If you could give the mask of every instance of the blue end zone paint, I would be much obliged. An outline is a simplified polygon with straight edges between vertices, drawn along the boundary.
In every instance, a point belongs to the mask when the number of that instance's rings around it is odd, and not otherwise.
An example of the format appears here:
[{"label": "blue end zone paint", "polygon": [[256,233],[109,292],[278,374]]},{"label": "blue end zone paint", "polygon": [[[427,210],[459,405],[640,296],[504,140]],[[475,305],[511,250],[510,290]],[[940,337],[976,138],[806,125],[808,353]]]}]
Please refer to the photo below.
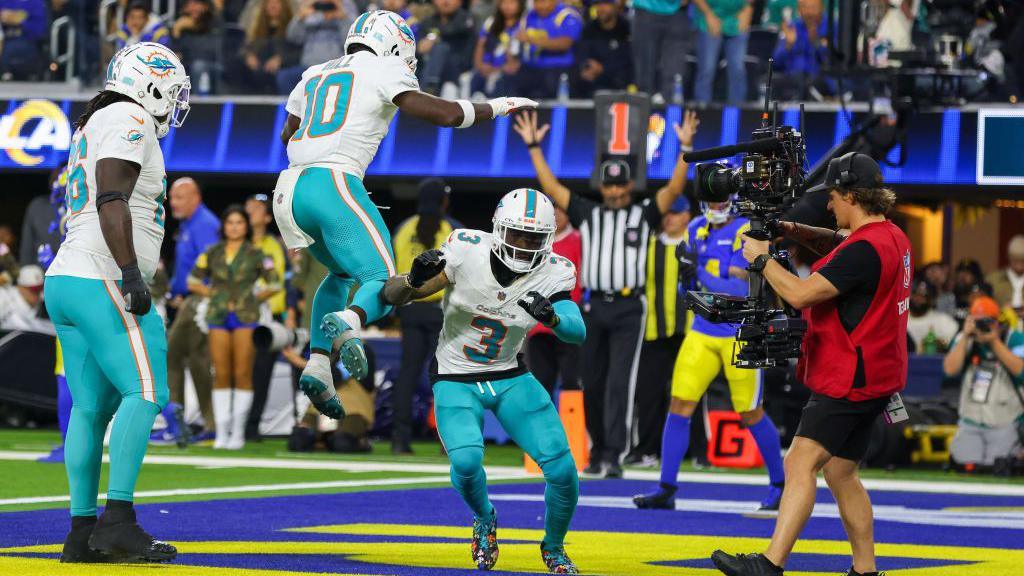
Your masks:
[{"label": "blue end zone paint", "polygon": [[[273,568],[309,572],[385,574],[400,576],[427,576],[471,573],[468,544],[472,514],[451,488],[362,492],[136,505],[140,523],[159,539],[184,542],[233,540],[251,542],[453,542],[449,539],[375,535],[324,534],[284,531],[290,528],[352,523],[466,526],[466,569],[429,569],[365,562],[337,555],[313,554],[182,554],[176,563],[188,565]],[[579,506],[571,530],[767,538],[771,535],[775,520],[746,517],[738,514],[636,510],[630,506],[611,507]],[[877,542],[1015,549],[1024,549],[1024,530],[972,527],[943,526],[876,520],[875,533]],[[61,543],[69,524],[66,508],[0,514],[0,547]],[[915,509],[938,510],[955,507],[1024,507],[1024,497],[987,496],[871,491],[875,506],[902,506]],[[493,495],[532,495],[535,501],[495,501],[503,528],[543,529],[543,483],[493,485],[490,490]],[[752,511],[766,487],[681,483],[678,498],[750,502]],[[604,497],[626,498],[649,489],[653,482],[621,481],[583,481],[580,494],[585,498]],[[848,567],[848,555],[795,554],[790,569],[840,573]],[[811,518],[803,534],[807,539],[845,541],[845,536],[839,518]],[[888,570],[958,565],[965,562],[954,558],[942,561],[888,556],[879,563]],[[701,558],[664,562],[671,566],[710,568]],[[816,497],[819,504],[833,503],[827,490],[821,489]]]}]

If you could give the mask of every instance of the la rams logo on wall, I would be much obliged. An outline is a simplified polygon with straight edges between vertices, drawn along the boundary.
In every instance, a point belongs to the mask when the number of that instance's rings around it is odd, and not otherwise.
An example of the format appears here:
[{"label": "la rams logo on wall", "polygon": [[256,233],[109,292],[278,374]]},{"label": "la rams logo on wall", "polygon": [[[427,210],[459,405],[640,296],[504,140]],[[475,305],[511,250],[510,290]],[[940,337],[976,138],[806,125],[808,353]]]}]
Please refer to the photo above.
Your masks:
[{"label": "la rams logo on wall", "polygon": [[71,134],[68,118],[59,106],[47,100],[28,100],[8,114],[0,117],[0,149],[4,150],[11,161],[20,166],[27,167],[35,166],[43,162],[49,151],[64,153],[70,148]]},{"label": "la rams logo on wall", "polygon": [[175,65],[164,53],[157,51],[153,51],[145,58],[141,55],[137,55],[137,59],[141,62],[146,65],[152,75],[162,78],[168,76],[175,69]]}]

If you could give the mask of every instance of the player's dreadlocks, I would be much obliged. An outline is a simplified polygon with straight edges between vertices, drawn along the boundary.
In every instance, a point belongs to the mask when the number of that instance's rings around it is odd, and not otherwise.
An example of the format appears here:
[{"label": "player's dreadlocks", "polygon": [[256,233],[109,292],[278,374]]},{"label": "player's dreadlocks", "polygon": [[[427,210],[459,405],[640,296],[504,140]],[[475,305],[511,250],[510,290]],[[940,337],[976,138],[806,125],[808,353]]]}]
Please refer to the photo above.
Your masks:
[{"label": "player's dreadlocks", "polygon": [[88,102],[85,110],[75,123],[75,129],[83,129],[88,121],[95,112],[109,105],[119,102],[135,102],[131,98],[123,94],[108,90],[103,90]]}]

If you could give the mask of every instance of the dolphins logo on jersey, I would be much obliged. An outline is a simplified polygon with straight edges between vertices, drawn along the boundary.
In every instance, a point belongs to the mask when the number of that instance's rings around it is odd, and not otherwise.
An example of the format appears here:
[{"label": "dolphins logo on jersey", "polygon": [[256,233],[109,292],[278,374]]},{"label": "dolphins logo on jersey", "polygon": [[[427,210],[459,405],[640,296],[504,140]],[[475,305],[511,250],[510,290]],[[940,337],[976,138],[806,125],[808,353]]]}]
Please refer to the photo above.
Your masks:
[{"label": "dolphins logo on jersey", "polygon": [[155,51],[148,55],[145,59],[141,55],[137,55],[137,59],[148,67],[151,74],[158,77],[165,77],[171,74],[175,69],[176,65],[163,54]]},{"label": "dolphins logo on jersey", "polygon": [[132,144],[136,144],[140,143],[144,136],[142,132],[136,129],[132,129],[124,136],[124,140]]}]

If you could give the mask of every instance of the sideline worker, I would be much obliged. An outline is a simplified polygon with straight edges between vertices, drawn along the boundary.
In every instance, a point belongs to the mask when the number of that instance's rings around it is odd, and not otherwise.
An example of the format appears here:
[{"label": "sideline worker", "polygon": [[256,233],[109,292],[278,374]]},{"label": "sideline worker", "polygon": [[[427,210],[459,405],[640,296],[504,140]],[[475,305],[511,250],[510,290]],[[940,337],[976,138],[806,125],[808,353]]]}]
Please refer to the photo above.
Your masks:
[{"label": "sideline worker", "polygon": [[[882,186],[882,174],[876,162],[867,155],[852,152],[829,162],[823,186],[830,192],[829,206],[839,227],[852,233],[815,264],[808,279],[800,279],[769,256],[769,242],[747,238],[743,250],[752,270],[761,271],[778,296],[802,311],[807,324],[797,376],[812,392],[785,462],[786,483],[773,536],[764,554],[731,555],[719,550],[711,556],[715,565],[728,576],[781,576],[784,565],[812,511],[816,494],[816,474],[821,471],[836,501],[852,549],[853,565],[847,576],[877,576],[871,503],[858,475],[858,466],[867,449],[874,421],[886,408],[891,396],[904,388],[908,369],[906,333],[913,266],[909,239],[885,216],[895,203],[895,193]],[[785,223],[782,232],[801,240],[837,238],[835,230],[814,229]]]}]

